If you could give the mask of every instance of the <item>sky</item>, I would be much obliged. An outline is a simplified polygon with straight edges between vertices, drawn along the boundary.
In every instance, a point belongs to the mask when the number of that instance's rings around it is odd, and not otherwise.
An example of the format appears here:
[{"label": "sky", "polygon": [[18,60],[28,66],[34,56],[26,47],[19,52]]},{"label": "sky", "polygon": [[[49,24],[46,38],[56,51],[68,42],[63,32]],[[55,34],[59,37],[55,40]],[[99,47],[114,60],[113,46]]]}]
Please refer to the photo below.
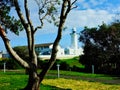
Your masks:
[{"label": "sky", "polygon": [[[115,17],[116,13],[120,13],[120,0],[79,0],[76,2],[77,8],[72,10],[69,14],[66,21],[65,25],[67,28],[67,29],[63,31],[63,35],[61,41],[60,40],[60,45],[65,48],[65,47],[69,47],[71,42],[70,34],[72,30],[72,28],[76,27],[78,33],[83,30],[84,26],[93,27],[97,27],[97,26],[102,24],[103,22],[108,24],[112,22],[114,17]],[[47,23],[49,22],[45,22],[43,29],[38,31],[37,32],[35,35],[35,44],[48,43],[54,42],[56,36],[57,28],[52,24]],[[17,36],[10,32],[7,34],[10,39],[11,46],[13,47],[18,46],[27,45],[27,42],[26,38],[25,33],[26,32],[22,31],[19,36]],[[34,1],[32,0],[28,0],[30,9],[32,13],[31,14],[31,18],[33,21],[35,26],[39,24],[36,11],[36,4],[32,2]],[[3,50],[5,50],[4,44],[1,38],[0,39],[0,51]],[[11,15],[13,15],[17,18],[18,18],[16,13],[13,9],[11,12]],[[23,9],[22,4],[22,0],[20,0],[20,4]],[[79,47],[81,47],[81,43],[79,41]],[[119,16],[116,17],[119,18]],[[75,0],[71,0],[73,1]]]}]

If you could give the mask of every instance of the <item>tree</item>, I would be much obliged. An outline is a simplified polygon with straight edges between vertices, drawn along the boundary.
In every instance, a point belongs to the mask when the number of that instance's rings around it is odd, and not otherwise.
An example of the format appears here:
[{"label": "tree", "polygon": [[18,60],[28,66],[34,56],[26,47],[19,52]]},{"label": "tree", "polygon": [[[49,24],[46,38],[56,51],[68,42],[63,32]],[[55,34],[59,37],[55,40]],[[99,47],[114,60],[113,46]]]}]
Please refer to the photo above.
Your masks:
[{"label": "tree", "polygon": [[[62,36],[62,31],[64,27],[64,24],[69,13],[72,9],[76,7],[73,6],[77,0],[74,0],[72,3],[72,0],[64,0],[60,3],[60,1],[58,0],[35,0],[38,6],[39,10],[38,14],[39,14],[40,25],[36,27],[34,27],[31,19],[30,18],[30,12],[28,6],[28,0],[24,0],[24,3],[25,17],[21,10],[18,0],[4,0],[0,1],[1,7],[0,8],[0,15],[1,19],[0,24],[0,35],[2,38],[4,42],[5,46],[7,50],[12,56],[15,60],[19,62],[28,72],[29,77],[27,86],[23,89],[26,90],[39,90],[39,86],[41,82],[50,68],[51,68],[54,63],[56,59],[57,51],[58,51],[57,47]],[[37,65],[38,65],[37,61],[37,57],[35,52],[35,48],[34,41],[35,34],[38,29],[42,29],[42,28],[44,24],[44,20],[48,20],[49,22],[54,21],[54,22],[58,27],[58,31],[57,36],[54,42],[52,52],[50,59],[47,63],[46,67],[39,73],[37,71]],[[20,33],[18,32],[24,29],[27,37],[28,49],[29,55],[29,59],[27,60],[25,60],[18,55],[12,48],[10,44],[10,41],[8,37],[7,36],[6,31],[9,30],[18,35]],[[17,12],[19,19],[19,20],[14,19],[14,17],[9,16],[9,12],[12,5],[13,6],[14,6]],[[59,4],[62,6],[61,7],[61,12],[59,16],[60,16],[59,23],[55,18],[55,14],[57,10],[57,7],[54,7]],[[2,16],[4,12],[4,14],[6,15]],[[2,4],[1,3],[4,3],[4,5]],[[5,9],[8,8],[8,10]],[[8,22],[9,20],[9,24]],[[10,4],[11,2],[11,5]],[[1,9],[2,8],[4,9]]]},{"label": "tree", "polygon": [[[85,65],[87,70],[89,70],[89,67],[90,69],[92,65],[95,65],[95,69],[98,71],[101,71],[105,73],[110,73],[110,72],[118,73],[119,66],[119,62],[120,62],[118,58],[120,57],[120,23],[118,22],[114,22],[109,25],[107,25],[104,23],[97,28],[89,28],[85,27],[85,29],[81,32],[80,41],[82,41],[84,44],[84,55],[80,56],[80,62],[84,64]],[[115,71],[116,69],[116,72]]]},{"label": "tree", "polygon": [[13,48],[13,49],[19,56],[25,60],[29,59],[28,48],[25,46],[17,46]]}]

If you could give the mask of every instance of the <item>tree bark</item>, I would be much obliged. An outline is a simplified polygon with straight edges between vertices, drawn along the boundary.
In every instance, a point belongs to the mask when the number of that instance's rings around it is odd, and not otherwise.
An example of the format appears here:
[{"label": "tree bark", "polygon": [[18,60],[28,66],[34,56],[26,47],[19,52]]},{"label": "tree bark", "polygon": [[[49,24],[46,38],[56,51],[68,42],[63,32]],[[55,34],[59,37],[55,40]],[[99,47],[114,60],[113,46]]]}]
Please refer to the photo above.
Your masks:
[{"label": "tree bark", "polygon": [[23,90],[39,90],[40,88],[39,89],[40,85],[40,79],[37,73],[37,69],[36,65],[32,64],[30,66],[32,67],[29,69],[27,69],[28,73],[29,76],[27,85],[26,86]]},{"label": "tree bark", "polygon": [[30,75],[29,76],[28,84],[27,85],[23,90],[40,90],[40,79],[36,74],[38,73],[33,72],[35,73],[33,73]]}]

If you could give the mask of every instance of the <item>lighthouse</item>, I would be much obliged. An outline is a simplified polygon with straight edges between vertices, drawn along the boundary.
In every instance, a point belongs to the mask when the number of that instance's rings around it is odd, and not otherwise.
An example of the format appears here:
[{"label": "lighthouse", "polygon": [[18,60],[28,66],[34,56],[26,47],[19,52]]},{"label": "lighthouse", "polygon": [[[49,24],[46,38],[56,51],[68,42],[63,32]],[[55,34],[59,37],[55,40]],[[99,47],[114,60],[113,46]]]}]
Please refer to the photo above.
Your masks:
[{"label": "lighthouse", "polygon": [[78,56],[82,54],[83,54],[83,49],[79,47],[78,46],[78,35],[76,31],[76,28],[73,28],[71,34],[70,32],[71,39],[71,43],[70,47],[66,48],[65,49],[65,54],[67,55],[71,55]]},{"label": "lighthouse", "polygon": [[77,42],[78,39],[76,31],[76,30],[75,26],[72,30],[72,33],[70,33],[71,37],[71,48],[75,50],[79,49],[78,48],[78,40]]}]

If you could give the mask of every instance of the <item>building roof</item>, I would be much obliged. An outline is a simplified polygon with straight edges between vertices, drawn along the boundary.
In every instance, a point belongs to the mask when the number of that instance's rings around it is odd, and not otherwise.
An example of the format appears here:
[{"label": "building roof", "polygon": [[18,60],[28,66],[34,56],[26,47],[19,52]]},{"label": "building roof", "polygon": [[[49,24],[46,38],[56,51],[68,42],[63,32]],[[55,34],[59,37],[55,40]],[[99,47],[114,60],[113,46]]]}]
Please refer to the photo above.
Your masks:
[{"label": "building roof", "polygon": [[54,43],[44,43],[42,44],[35,44],[35,48],[36,47],[48,46],[52,45]]}]

